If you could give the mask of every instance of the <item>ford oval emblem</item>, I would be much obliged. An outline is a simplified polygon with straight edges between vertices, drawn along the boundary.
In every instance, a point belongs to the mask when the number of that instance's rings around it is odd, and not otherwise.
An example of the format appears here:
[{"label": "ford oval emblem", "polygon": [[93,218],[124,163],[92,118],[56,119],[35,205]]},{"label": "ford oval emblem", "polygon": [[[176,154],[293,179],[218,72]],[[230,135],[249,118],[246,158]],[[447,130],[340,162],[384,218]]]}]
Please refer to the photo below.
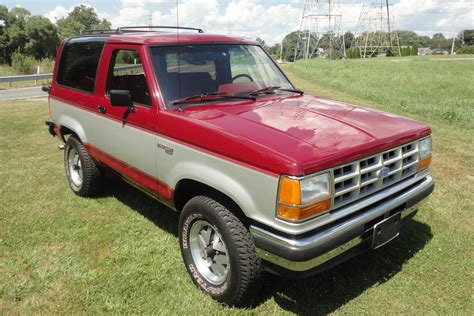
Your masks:
[{"label": "ford oval emblem", "polygon": [[379,178],[383,178],[383,177],[387,176],[390,171],[391,170],[387,167],[384,167],[376,171],[375,175]]}]

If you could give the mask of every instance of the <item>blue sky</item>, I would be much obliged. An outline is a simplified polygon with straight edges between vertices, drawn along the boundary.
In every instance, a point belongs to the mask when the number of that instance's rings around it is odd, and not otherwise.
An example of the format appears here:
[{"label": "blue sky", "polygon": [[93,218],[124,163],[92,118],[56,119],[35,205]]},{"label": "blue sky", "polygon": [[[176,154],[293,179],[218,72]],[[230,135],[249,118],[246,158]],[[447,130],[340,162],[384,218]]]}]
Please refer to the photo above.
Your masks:
[{"label": "blue sky", "polygon": [[[179,0],[179,14],[180,24],[189,26],[202,27],[209,32],[245,36],[254,38],[258,36],[264,39],[271,44],[280,41],[283,36],[289,32],[298,29],[300,22],[304,1],[296,0]],[[152,15],[153,23],[157,24],[168,25],[176,23],[176,1],[162,0],[97,0],[93,1],[81,0],[65,0],[61,1],[43,0],[2,0],[2,4],[10,8],[18,5],[29,10],[34,14],[45,15],[53,21],[66,15],[75,5],[86,4],[95,8],[99,16],[111,20],[114,27],[126,25],[139,25],[148,24],[149,15]],[[409,29],[421,34],[430,35],[440,32],[450,36],[465,28],[474,28],[474,0],[391,0],[395,29]],[[380,1],[378,0],[341,0],[338,10],[342,16],[340,30],[355,31],[361,8],[363,3]]]}]

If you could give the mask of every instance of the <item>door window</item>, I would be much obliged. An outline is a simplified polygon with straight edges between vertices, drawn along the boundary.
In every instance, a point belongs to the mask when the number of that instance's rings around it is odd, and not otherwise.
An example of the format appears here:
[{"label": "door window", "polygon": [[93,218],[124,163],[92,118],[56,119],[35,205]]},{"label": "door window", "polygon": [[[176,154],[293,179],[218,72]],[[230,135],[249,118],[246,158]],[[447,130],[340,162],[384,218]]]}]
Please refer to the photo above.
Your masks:
[{"label": "door window", "polygon": [[112,56],[107,82],[107,95],[112,90],[126,90],[130,91],[134,103],[147,106],[151,106],[151,98],[139,53],[135,50],[122,49],[120,50],[115,50]]}]

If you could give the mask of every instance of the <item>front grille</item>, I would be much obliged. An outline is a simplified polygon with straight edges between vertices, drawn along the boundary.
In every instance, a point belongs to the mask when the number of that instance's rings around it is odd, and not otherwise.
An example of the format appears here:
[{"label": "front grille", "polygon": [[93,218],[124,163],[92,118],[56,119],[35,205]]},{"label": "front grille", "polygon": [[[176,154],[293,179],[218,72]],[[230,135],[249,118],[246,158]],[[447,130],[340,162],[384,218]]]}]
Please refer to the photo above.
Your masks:
[{"label": "front grille", "polygon": [[[373,193],[404,179],[416,173],[418,166],[418,140],[396,148],[343,165],[333,168],[333,174],[334,178],[333,185],[334,198],[333,209],[334,209],[359,199],[369,194]],[[377,176],[377,172],[384,167],[388,167],[388,173],[382,177]]]}]

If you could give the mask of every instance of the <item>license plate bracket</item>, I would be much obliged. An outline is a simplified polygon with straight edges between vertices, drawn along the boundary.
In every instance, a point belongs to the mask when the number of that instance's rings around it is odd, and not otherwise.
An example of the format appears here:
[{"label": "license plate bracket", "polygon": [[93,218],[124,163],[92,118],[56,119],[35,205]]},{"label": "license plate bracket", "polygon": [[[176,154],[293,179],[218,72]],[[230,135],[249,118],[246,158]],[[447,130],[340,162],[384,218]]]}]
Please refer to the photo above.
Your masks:
[{"label": "license plate bracket", "polygon": [[379,248],[386,244],[397,237],[398,237],[400,231],[401,217],[401,212],[399,212],[389,217],[374,225],[373,229],[372,248],[375,249]]}]

